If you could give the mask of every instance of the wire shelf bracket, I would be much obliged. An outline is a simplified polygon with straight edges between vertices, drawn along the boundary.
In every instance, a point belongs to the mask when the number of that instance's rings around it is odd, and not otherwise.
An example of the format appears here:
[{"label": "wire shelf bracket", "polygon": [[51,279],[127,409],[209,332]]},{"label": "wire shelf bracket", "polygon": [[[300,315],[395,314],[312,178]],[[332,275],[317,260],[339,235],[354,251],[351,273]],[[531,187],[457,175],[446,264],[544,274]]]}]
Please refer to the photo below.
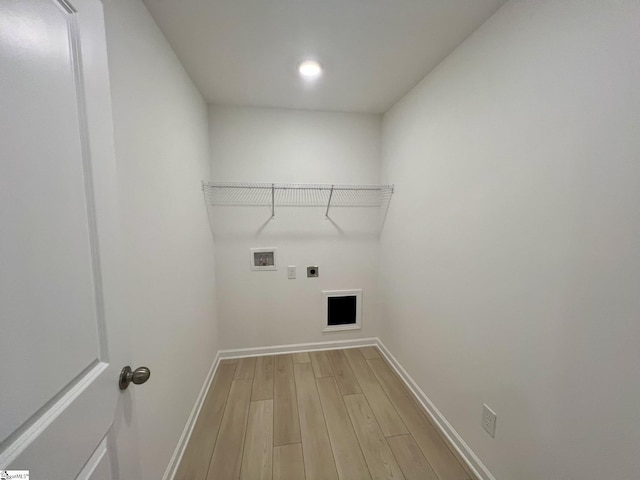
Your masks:
[{"label": "wire shelf bracket", "polygon": [[329,218],[329,211],[333,194],[334,190],[334,185],[331,185],[331,188],[327,205],[327,208],[325,213],[325,217],[328,218]]}]

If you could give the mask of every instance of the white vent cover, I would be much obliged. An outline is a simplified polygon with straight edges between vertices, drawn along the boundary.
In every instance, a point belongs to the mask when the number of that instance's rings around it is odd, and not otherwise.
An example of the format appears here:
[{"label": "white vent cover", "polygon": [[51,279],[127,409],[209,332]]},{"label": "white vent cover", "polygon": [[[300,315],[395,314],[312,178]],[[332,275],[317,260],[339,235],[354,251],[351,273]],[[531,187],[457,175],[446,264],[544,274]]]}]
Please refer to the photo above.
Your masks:
[{"label": "white vent cover", "polygon": [[322,291],[324,313],[323,318],[323,332],[339,331],[361,329],[362,321],[362,289],[356,289],[354,290],[342,290]]}]

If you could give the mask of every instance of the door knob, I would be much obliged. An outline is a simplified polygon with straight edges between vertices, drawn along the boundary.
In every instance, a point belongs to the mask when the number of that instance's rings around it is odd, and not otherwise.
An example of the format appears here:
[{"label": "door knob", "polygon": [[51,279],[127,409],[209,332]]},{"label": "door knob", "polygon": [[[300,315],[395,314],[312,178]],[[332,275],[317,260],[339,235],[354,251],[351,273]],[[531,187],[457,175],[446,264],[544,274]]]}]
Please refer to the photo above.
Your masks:
[{"label": "door knob", "polygon": [[149,368],[145,367],[140,367],[133,371],[130,366],[125,366],[122,370],[120,374],[119,381],[119,388],[123,390],[127,389],[130,383],[132,382],[137,385],[145,383],[149,378],[151,373]]}]

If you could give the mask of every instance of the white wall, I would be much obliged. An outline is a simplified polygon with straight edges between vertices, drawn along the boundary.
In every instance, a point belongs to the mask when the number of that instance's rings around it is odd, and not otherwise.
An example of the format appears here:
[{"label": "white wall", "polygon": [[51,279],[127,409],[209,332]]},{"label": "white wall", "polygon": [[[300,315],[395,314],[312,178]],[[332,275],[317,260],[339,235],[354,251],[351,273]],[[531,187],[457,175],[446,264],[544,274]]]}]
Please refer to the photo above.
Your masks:
[{"label": "white wall", "polygon": [[137,0],[112,0],[105,3],[109,63],[111,74],[116,150],[121,199],[125,266],[126,314],[129,319],[134,366],[146,365],[153,374],[147,384],[133,387],[135,399],[134,415],[138,425],[143,479],[158,480],[162,477],[218,349],[215,308],[213,245],[200,189],[200,181],[209,177],[207,114],[206,105],[142,3]]},{"label": "white wall", "polygon": [[[397,184],[381,243],[387,325],[381,337],[497,479],[540,480],[628,480],[640,478],[640,384],[638,375],[640,362],[640,160],[640,3],[635,0],[534,0],[509,2],[384,116],[383,133],[383,180]],[[479,426],[483,401],[498,413],[496,439],[490,438]]]},{"label": "white wall", "polygon": [[[210,210],[216,249],[217,294],[221,348],[234,348],[275,345],[375,336],[378,332],[378,312],[376,283],[378,263],[378,209],[332,209],[332,222],[324,219],[324,208],[277,207],[275,220],[269,220],[271,209],[263,207],[216,207]],[[318,112],[257,108],[212,106],[210,110],[210,133],[213,180],[225,182],[364,183],[378,183],[380,171],[380,149],[381,117],[374,115]],[[361,331],[322,334],[321,290],[326,289],[350,289],[363,288],[363,327]],[[250,247],[277,247],[279,271],[249,271]],[[320,278],[306,278],[306,265],[319,265]],[[287,280],[286,265],[297,265],[297,280]]]}]

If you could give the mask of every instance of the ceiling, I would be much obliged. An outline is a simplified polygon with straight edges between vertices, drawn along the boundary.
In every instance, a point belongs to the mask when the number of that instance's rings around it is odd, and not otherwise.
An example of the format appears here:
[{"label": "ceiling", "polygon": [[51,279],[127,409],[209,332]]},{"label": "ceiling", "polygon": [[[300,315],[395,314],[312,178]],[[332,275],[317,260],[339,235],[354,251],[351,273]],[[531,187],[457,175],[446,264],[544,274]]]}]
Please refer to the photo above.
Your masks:
[{"label": "ceiling", "polygon": [[[215,104],[261,106],[337,111],[381,113],[389,108],[500,7],[507,0],[159,0],[143,0],[207,102]],[[323,77],[313,82],[305,81],[297,75],[298,62],[306,59],[318,60],[324,68]]]}]

